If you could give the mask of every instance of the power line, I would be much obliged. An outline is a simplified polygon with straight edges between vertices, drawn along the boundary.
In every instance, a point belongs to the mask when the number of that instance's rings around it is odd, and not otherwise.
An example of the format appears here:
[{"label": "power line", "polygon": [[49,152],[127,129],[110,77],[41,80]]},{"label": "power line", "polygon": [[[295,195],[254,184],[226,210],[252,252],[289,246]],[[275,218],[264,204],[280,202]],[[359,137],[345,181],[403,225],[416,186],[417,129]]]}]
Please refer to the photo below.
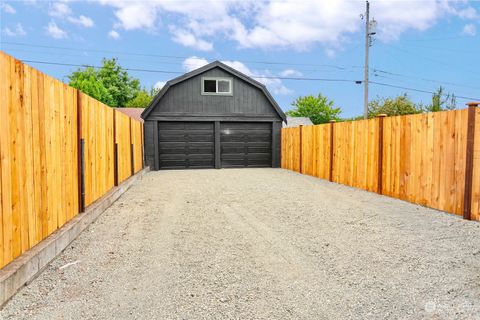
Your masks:
[{"label": "power line", "polygon": [[[79,51],[92,52],[103,53],[118,54],[138,56],[155,57],[161,58],[176,59],[211,60],[216,60],[219,58],[209,57],[205,58],[188,56],[168,55],[164,55],[148,53],[129,52],[123,51],[104,50],[79,48],[56,46],[41,45],[15,42],[4,41],[0,41],[0,44],[3,44],[19,46],[34,47],[52,49],[68,50],[77,52]],[[348,66],[343,66],[331,64],[322,64],[300,63],[295,63],[283,61],[242,60],[239,62],[255,64],[275,65],[298,66],[308,66],[327,67],[334,68],[340,70],[353,69],[351,68],[363,69],[363,67],[354,65]],[[221,60],[233,60],[240,61],[235,59],[224,58]]]},{"label": "power line", "polygon": [[[250,75],[251,77],[259,79],[276,79],[285,80],[308,81],[316,81],[339,82],[348,82],[357,83],[360,81],[350,79],[328,78],[292,77],[270,76]],[[21,60],[27,63],[32,63],[52,65],[67,66],[80,67],[84,67],[101,68],[101,66],[90,65],[82,64],[76,64],[66,63],[52,62],[33,60]],[[167,70],[142,69],[138,68],[122,68],[128,71],[148,72],[153,73],[178,74],[184,74],[184,72]]]},{"label": "power line", "polygon": [[[361,84],[364,82],[360,80],[345,79],[335,78],[321,78],[299,77],[286,77],[264,76],[260,76],[250,75],[254,78],[261,79],[278,79],[283,80],[306,81],[314,81],[337,82],[341,82],[350,83]],[[99,66],[90,65],[82,64],[78,64],[64,63],[43,61],[33,60],[23,60],[23,62],[29,63],[33,63],[51,65],[68,66],[79,67],[83,67],[102,68]],[[369,83],[381,86],[396,88],[410,91],[433,94],[436,92],[401,86],[385,83],[373,81],[369,81]],[[153,73],[176,74],[183,74],[183,72],[167,70],[141,69],[137,68],[123,68],[129,71],[148,72]],[[456,98],[468,100],[480,100],[480,98],[476,98],[459,95],[455,95]],[[445,96],[447,94],[442,94]]]},{"label": "power line", "polygon": [[415,79],[423,81],[441,84],[443,84],[461,87],[476,89],[480,89],[480,87],[472,86],[464,84],[460,84],[451,82],[443,81],[439,81],[434,79],[430,79],[421,77],[416,77],[414,76],[391,72],[379,69],[374,68],[373,71],[374,71],[374,75],[377,76],[375,73],[377,72],[380,73],[396,76],[412,79]]},{"label": "power line", "polygon": [[[76,52],[81,51],[88,51],[100,53],[110,52],[111,53],[117,53],[129,55],[148,56],[154,57],[186,59],[187,58],[202,60],[204,58],[180,56],[174,56],[150,54],[127,52],[103,50],[85,49],[67,47],[55,46],[40,45],[3,41],[5,42],[0,41],[0,44],[7,44],[31,47],[35,47],[53,49],[72,50]],[[271,62],[261,61],[241,61],[239,62],[250,63],[278,64],[287,66],[292,65],[306,65],[327,67],[336,69],[339,72],[353,73],[355,68],[365,68],[358,66],[341,66],[337,65],[303,64],[290,64],[287,62],[277,62],[269,61]],[[469,85],[431,79],[396,73],[379,69],[374,69],[374,72],[378,72],[412,79],[417,79],[423,81],[442,84],[451,85],[467,88],[480,89],[479,87],[471,86]],[[301,71],[309,73],[312,72],[335,72],[331,71],[315,69],[296,69],[297,71]],[[23,52],[34,53],[41,53],[57,55],[62,55],[62,53],[54,52],[43,52],[23,50]],[[176,62],[161,61],[153,60],[154,63],[170,65],[176,65]],[[395,46],[389,46],[392,48],[396,48],[400,50],[405,51]],[[67,55],[69,56],[83,56],[79,54],[75,55]],[[73,65],[76,66],[85,66],[83,65]],[[167,74],[172,72],[163,72]],[[13,49],[17,50],[21,51],[21,49]],[[141,61],[139,60],[131,60],[134,61]],[[134,71],[141,71],[139,70],[131,70]],[[280,78],[271,76],[273,78]]]},{"label": "power line", "polygon": [[[15,49],[8,49],[15,52],[30,53],[32,54],[49,55],[67,57],[85,57],[85,55],[79,54],[69,54],[57,52],[42,51],[21,49],[13,48]],[[161,61],[154,59],[153,60],[141,59],[122,58],[122,61],[147,62],[150,64],[167,65],[173,65],[178,66],[180,62],[166,61]],[[295,71],[306,72],[308,73],[317,72],[329,73],[334,72],[355,73],[356,71],[347,69],[343,70],[319,69],[311,69],[295,68]],[[284,71],[286,67],[269,67],[268,70],[280,70]],[[190,63],[182,62],[182,65],[187,66],[198,66],[194,63]],[[93,57],[92,55],[88,57]]]},{"label": "power line", "polygon": [[[370,81],[371,84],[374,84],[382,86],[396,88],[411,91],[424,93],[435,94],[436,92],[425,90],[407,87],[406,87],[395,85],[379,82],[374,81]],[[459,95],[455,95],[456,99],[457,98],[468,100],[480,100],[479,98],[468,97]],[[442,94],[443,96],[447,96],[447,94]]]}]

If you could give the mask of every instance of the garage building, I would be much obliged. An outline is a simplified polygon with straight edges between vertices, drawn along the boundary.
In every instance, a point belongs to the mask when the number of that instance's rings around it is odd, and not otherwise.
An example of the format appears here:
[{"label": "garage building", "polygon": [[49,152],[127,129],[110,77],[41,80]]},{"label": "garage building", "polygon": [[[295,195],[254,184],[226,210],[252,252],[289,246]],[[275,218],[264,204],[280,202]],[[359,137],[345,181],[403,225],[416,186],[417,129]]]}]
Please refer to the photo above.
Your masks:
[{"label": "garage building", "polygon": [[152,170],[167,169],[257,167],[280,167],[280,138],[282,122],[287,120],[285,115],[263,84],[220,62],[216,61],[207,65],[169,81],[165,85],[142,115],[145,122],[145,160]]}]

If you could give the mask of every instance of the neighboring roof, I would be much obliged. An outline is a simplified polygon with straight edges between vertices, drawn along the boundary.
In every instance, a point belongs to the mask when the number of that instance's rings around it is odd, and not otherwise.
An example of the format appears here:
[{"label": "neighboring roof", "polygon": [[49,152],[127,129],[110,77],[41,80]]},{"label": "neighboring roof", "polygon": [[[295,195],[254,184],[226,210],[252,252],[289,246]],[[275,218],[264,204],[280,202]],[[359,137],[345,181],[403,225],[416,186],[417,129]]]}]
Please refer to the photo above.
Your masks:
[{"label": "neighboring roof", "polygon": [[141,117],[142,112],[146,109],[144,108],[115,108],[115,110],[119,111],[131,117],[136,120],[143,122],[143,120]]},{"label": "neighboring roof", "polygon": [[283,126],[285,128],[292,127],[296,127],[300,125],[313,125],[312,121],[307,117],[287,117],[287,124],[284,123]]},{"label": "neighboring roof", "polygon": [[167,91],[170,87],[174,85],[196,76],[207,71],[217,67],[223,69],[223,70],[232,74],[258,88],[263,92],[278,114],[282,119],[282,120],[286,121],[286,116],[273,98],[268,91],[265,85],[257,81],[233,68],[228,66],[220,61],[215,61],[211,63],[173,79],[168,81],[167,82],[160,91],[150,104],[141,115],[144,120]]}]

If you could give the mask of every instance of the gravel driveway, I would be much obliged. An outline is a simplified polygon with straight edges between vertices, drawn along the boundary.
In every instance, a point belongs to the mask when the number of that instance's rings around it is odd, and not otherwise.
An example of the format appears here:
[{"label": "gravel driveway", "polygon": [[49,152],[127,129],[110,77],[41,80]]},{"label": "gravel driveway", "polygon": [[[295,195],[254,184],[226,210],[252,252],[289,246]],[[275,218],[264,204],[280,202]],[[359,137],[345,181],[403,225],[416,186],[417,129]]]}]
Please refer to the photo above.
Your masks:
[{"label": "gravel driveway", "polygon": [[404,202],[280,169],[231,169],[222,170],[161,171],[149,173],[126,193],[76,240],[35,280],[16,295],[0,313],[0,319],[303,319],[379,318],[480,319],[480,223],[464,221],[458,217]]}]

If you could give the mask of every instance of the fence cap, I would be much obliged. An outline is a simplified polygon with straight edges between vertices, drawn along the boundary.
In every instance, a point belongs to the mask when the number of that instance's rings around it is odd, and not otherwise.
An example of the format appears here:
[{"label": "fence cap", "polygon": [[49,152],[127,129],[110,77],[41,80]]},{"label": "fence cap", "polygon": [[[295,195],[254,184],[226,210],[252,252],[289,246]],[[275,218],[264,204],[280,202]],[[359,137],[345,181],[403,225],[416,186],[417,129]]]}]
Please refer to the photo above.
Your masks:
[{"label": "fence cap", "polygon": [[337,121],[333,119],[328,122],[332,123],[335,123]]},{"label": "fence cap", "polygon": [[470,106],[477,107],[480,105],[480,102],[469,102],[465,104],[470,107],[472,107]]},{"label": "fence cap", "polygon": [[387,114],[378,114],[377,117],[387,117]]}]

